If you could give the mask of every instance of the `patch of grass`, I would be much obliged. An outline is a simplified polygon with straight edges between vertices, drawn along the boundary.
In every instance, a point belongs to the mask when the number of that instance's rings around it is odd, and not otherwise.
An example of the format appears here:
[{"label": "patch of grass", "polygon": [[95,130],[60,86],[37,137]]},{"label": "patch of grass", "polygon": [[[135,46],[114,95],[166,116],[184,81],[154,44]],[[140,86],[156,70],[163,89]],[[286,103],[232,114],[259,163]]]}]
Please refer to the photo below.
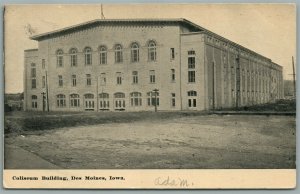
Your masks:
[{"label": "patch of grass", "polygon": [[177,118],[189,116],[194,116],[203,115],[207,113],[201,112],[137,112],[77,112],[75,113],[69,112],[12,112],[5,116],[5,133],[18,133],[28,131],[33,131],[54,129],[59,128],[66,127],[83,126],[100,124],[111,123],[129,123],[139,121],[149,121],[154,122],[157,120],[163,120],[173,118]]},{"label": "patch of grass", "polygon": [[286,99],[282,99],[277,101],[274,103],[269,103],[257,105],[251,106],[240,107],[237,109],[233,108],[229,108],[223,109],[221,110],[231,110],[244,111],[263,112],[268,112],[266,111],[273,112],[296,112],[296,101],[295,99],[291,100]]}]

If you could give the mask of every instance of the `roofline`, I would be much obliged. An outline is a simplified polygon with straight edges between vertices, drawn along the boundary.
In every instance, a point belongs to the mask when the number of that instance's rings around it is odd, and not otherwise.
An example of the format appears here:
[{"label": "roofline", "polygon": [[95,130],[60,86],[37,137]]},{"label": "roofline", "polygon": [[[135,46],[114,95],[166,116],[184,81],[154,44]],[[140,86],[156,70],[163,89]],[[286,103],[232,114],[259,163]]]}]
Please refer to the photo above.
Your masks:
[{"label": "roofline", "polygon": [[31,40],[39,40],[50,36],[53,35],[68,31],[77,29],[83,27],[95,24],[104,23],[116,22],[114,23],[122,22],[128,22],[128,23],[132,22],[136,23],[149,22],[185,22],[191,24],[189,25],[193,25],[189,21],[182,18],[172,18],[170,19],[97,19],[81,23],[63,28],[56,30],[36,35],[30,37]]},{"label": "roofline", "polygon": [[214,36],[224,41],[225,41],[230,44],[246,51],[252,54],[252,55],[256,55],[261,57],[269,61],[269,62],[272,61],[271,59],[260,54],[241,45],[230,40],[223,37],[219,35],[214,33],[207,30],[206,31],[194,32],[184,33],[180,34],[184,36],[188,35],[205,34],[209,35]]},{"label": "roofline", "polygon": [[[221,36],[188,20],[184,18],[180,18],[156,19],[149,19],[137,18],[135,19],[97,19],[85,22],[67,27],[60,29],[40,34],[36,35],[30,37],[31,40],[40,40],[44,38],[50,38],[51,35],[53,35],[78,29],[86,26],[95,25],[100,23],[121,22],[136,22],[140,23],[147,22],[177,22],[183,24],[187,24],[199,30],[199,32],[191,32],[191,34],[202,33],[208,34],[209,35],[214,36],[235,46],[248,52],[259,56],[269,61],[270,62],[272,62],[272,60],[241,45]],[[183,35],[187,35],[189,33],[183,33]]]}]

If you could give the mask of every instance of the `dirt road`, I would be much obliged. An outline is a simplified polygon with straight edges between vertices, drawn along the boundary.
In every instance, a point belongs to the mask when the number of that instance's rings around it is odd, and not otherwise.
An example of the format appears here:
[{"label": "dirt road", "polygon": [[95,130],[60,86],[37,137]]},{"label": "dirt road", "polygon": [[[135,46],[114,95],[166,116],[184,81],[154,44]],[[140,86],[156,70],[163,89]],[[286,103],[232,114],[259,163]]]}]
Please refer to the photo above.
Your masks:
[{"label": "dirt road", "polygon": [[[166,169],[189,168],[282,168],[295,168],[296,132],[295,117],[291,116],[270,116],[240,115],[228,116],[206,115],[163,120],[158,122],[144,121],[139,121],[131,123],[111,123],[98,125],[79,127],[64,128],[42,131],[42,133],[22,136],[8,136],[5,140],[5,145],[13,145],[31,152],[56,166],[55,168],[78,169],[143,169],[162,168]],[[9,152],[5,154],[5,168],[21,168],[31,160],[23,161],[16,167],[10,166]]]}]

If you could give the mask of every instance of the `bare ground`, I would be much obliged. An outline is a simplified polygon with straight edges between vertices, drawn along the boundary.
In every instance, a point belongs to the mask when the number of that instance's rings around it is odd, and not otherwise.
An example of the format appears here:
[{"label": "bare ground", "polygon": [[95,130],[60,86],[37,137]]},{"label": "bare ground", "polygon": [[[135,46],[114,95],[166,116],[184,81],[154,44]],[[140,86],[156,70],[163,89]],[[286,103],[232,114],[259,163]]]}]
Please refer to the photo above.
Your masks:
[{"label": "bare ground", "polygon": [[[5,145],[12,145],[28,151],[62,169],[161,169],[176,169],[180,168],[193,169],[213,168],[217,169],[224,168],[295,168],[296,140],[296,125],[294,116],[270,116],[240,115],[228,116],[206,115],[197,115],[195,116],[170,118],[152,121],[148,119],[124,123],[108,123],[86,126],[68,127],[41,131],[25,135],[8,135],[5,139]],[[9,161],[11,153],[7,148],[5,154],[5,168],[12,168]],[[30,162],[30,158],[19,162],[18,168],[22,168],[26,162]]]}]

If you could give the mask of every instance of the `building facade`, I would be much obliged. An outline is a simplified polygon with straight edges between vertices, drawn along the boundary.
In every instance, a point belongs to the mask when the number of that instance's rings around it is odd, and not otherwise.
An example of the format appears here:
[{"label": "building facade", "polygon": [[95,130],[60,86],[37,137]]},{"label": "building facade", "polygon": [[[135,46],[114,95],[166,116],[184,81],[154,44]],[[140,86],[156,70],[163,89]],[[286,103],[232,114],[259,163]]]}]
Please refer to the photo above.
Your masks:
[{"label": "building facade", "polygon": [[283,86],[282,67],[274,63],[269,59],[203,28],[185,19],[129,19],[122,20],[96,20],[55,31],[34,36],[30,38],[38,42],[38,49],[25,50],[24,93],[24,110],[80,111],[153,111],[156,104],[158,110],[206,110],[246,106],[271,102],[283,97]]}]

